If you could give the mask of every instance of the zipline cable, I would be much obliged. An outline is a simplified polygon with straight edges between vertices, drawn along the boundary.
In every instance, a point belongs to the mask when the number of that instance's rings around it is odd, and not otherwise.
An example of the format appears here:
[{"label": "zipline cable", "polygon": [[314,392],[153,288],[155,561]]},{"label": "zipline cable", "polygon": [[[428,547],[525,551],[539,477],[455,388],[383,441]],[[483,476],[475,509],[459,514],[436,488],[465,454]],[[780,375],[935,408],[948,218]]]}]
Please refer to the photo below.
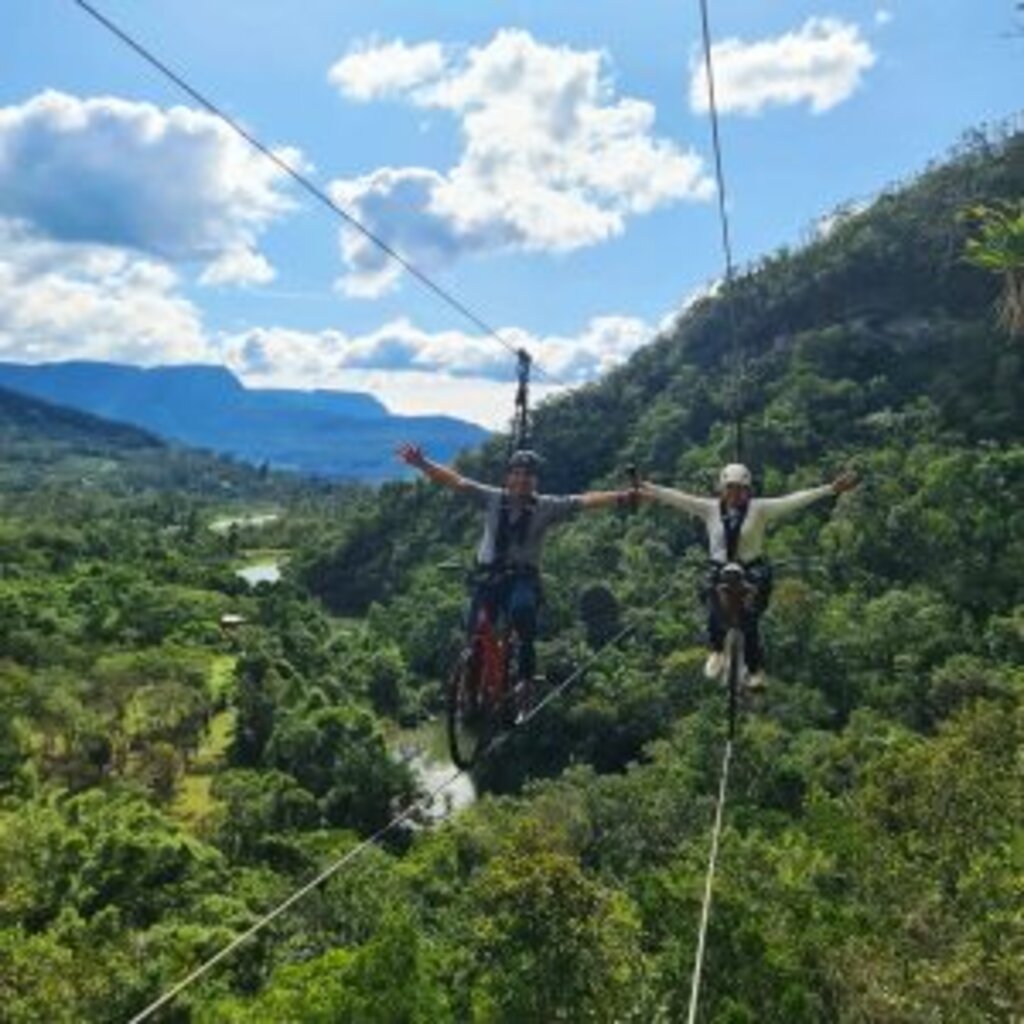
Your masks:
[{"label": "zipline cable", "polygon": [[733,743],[731,735],[726,740],[722,762],[708,865],[706,873],[698,938],[691,981],[691,989],[687,1024],[696,1024],[709,919],[726,795]]},{"label": "zipline cable", "polygon": [[743,426],[744,412],[743,397],[745,366],[739,339],[732,286],[735,274],[727,205],[727,199],[713,65],[710,23],[707,0],[700,0],[700,5],[704,58],[717,187],[718,210],[725,267],[725,280],[723,290],[723,301],[728,310],[733,368],[735,375],[732,392],[732,413],[734,425],[734,454],[737,462],[743,462],[744,443]]},{"label": "zipline cable", "polygon": [[439,795],[452,785],[464,773],[459,769],[432,790],[392,819],[375,833],[358,844],[271,910],[168,990],[131,1020],[128,1024],[140,1024],[170,1002],[185,989],[197,981],[236,949],[266,927],[293,905],[330,878],[365,851],[421,809],[428,808]]},{"label": "zipline cable", "polygon": [[[455,769],[448,777],[403,811],[397,814],[376,832],[359,843],[251,925],[131,1019],[129,1024],[142,1024],[246,942],[264,929],[291,907],[332,877],[385,836],[420,811],[430,808],[439,796],[467,773],[467,769]],[[564,680],[531,709],[511,730],[496,737],[482,752],[481,757],[485,757],[499,748],[514,731],[524,728],[538,713],[583,676],[605,651],[637,630],[643,620],[638,617],[599,647]],[[676,590],[670,586],[648,608],[654,610]]]},{"label": "zipline cable", "polygon": [[[517,356],[522,348],[508,342],[499,332],[451,292],[438,284],[386,241],[337,203],[303,173],[290,164],[172,69],[158,57],[86,0],[71,0],[79,7],[183,91],[208,112],[223,123],[294,181],[311,196],[391,258],[422,285],[451,307],[483,333],[491,337],[510,353]],[[568,387],[566,383],[534,363],[537,370],[552,384]]]},{"label": "zipline cable", "polygon": [[[742,462],[744,449],[743,420],[744,416],[743,393],[745,366],[739,339],[732,285],[735,274],[730,234],[714,74],[708,0],[700,0],[700,7],[705,68],[718,194],[718,209],[725,266],[723,301],[727,305],[731,335],[732,359],[735,376],[733,383],[734,454],[736,461]],[[730,691],[728,728],[723,754],[702,903],[697,943],[692,974],[687,1024],[696,1024],[714,885],[735,731],[735,710],[737,694]]]}]

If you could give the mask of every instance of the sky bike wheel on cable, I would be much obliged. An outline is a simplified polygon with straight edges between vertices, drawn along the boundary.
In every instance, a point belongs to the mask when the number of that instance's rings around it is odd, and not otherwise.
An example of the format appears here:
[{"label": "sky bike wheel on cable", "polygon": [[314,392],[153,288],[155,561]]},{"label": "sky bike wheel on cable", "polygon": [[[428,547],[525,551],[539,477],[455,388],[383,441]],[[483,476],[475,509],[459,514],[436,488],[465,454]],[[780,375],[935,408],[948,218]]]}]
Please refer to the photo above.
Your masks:
[{"label": "sky bike wheel on cable", "polygon": [[740,692],[743,680],[745,657],[743,632],[738,628],[733,627],[728,630],[725,639],[724,650],[726,661],[726,678],[728,701],[728,720],[730,737],[734,734],[737,717]]},{"label": "sky bike wheel on cable", "polygon": [[450,673],[447,689],[447,727],[450,755],[453,763],[460,769],[467,770],[473,765],[488,739],[488,719],[481,683],[482,654],[477,643],[462,649]]}]

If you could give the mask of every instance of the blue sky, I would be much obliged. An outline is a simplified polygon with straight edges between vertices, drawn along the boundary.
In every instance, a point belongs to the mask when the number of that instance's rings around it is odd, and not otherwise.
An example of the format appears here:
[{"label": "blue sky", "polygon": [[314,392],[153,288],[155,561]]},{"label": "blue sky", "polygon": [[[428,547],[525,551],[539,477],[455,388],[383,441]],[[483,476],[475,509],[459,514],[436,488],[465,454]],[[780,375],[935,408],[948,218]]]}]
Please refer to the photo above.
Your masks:
[{"label": "blue sky", "polygon": [[[515,344],[526,344],[552,376],[574,385],[591,379],[628,356],[722,273],[708,119],[703,100],[697,2],[393,0],[371,3],[263,0],[97,0],[95,5]],[[72,0],[34,0],[0,6],[0,358],[23,361],[102,357],[144,365],[191,361],[225,363],[250,385],[372,390],[397,412],[443,411],[499,426],[511,412],[513,364],[508,353],[361,241],[84,13]],[[1024,95],[1024,26],[1012,0],[774,0],[710,0],[734,251],[740,264],[806,239],[838,204],[861,202],[943,155],[967,129],[1019,113]]]}]

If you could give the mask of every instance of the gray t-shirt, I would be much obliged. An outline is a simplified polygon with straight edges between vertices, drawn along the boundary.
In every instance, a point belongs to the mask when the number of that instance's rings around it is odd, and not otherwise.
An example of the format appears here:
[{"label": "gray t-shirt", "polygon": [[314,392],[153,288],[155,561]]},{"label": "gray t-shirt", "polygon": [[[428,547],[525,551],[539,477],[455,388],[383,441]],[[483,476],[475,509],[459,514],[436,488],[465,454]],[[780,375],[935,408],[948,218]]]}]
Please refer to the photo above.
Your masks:
[{"label": "gray t-shirt", "polygon": [[[542,494],[523,499],[497,488],[466,479],[463,493],[485,510],[484,532],[477,549],[476,559],[478,564],[488,566],[498,562],[498,542],[503,500],[506,504],[508,520],[508,542],[503,560],[505,565],[538,568],[544,535],[550,526],[570,519],[582,506],[582,499],[579,495],[555,496]],[[523,517],[529,515],[529,522],[523,526]]]}]

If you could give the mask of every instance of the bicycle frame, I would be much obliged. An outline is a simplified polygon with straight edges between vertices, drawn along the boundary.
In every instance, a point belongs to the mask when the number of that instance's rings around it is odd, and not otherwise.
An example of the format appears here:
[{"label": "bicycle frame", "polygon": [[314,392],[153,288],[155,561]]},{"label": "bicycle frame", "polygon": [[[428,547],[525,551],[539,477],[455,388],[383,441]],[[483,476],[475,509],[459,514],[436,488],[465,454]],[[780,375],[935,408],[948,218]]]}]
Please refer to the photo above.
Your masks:
[{"label": "bicycle frame", "polygon": [[513,705],[510,675],[518,644],[516,631],[509,620],[493,612],[496,602],[481,600],[477,606],[471,632],[450,676],[448,686],[448,728],[450,752],[454,763],[463,770],[470,768],[481,751],[486,749],[492,737],[504,726],[514,721],[515,709]]},{"label": "bicycle frame", "polygon": [[469,644],[477,661],[479,689],[477,696],[482,707],[486,709],[497,708],[508,692],[511,644],[511,624],[498,624],[494,622],[485,602],[481,602]]},{"label": "bicycle frame", "polygon": [[726,634],[724,648],[729,705],[729,733],[731,737],[734,732],[739,694],[745,672],[745,645],[743,628],[746,616],[751,612],[758,589],[748,580],[745,568],[737,563],[727,563],[719,572],[714,588],[714,598],[717,602],[726,626]]}]

